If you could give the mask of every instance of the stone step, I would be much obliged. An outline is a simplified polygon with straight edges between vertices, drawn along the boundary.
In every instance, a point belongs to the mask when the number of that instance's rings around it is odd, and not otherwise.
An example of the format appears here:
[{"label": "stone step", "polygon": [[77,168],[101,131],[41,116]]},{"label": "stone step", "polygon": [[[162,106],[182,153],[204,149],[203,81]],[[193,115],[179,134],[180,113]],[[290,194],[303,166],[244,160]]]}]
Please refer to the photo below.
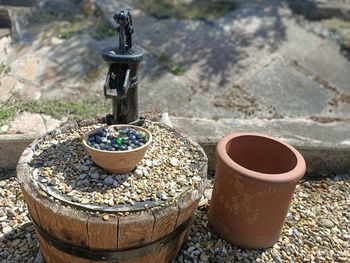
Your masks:
[{"label": "stone step", "polygon": [[209,161],[209,170],[215,170],[215,148],[218,141],[226,135],[237,132],[255,132],[273,136],[289,143],[299,149],[306,160],[308,172],[311,172],[330,175],[337,173],[346,173],[350,171],[350,122],[319,123],[308,119],[233,119],[221,119],[217,120],[177,117],[171,117],[170,121],[175,128],[185,133],[199,143],[207,153]]},{"label": "stone step", "polygon": [[289,1],[291,6],[296,12],[301,13],[307,16],[308,18],[317,20],[322,19],[336,17],[345,19],[350,20],[350,3],[343,0],[297,0],[293,1]]},{"label": "stone step", "polygon": [[11,34],[11,32],[9,28],[0,28],[0,38],[10,36]]},{"label": "stone step", "polygon": [[19,6],[23,7],[28,6],[32,6],[36,5],[39,1],[37,0],[0,0],[0,7],[1,5],[10,6]]}]

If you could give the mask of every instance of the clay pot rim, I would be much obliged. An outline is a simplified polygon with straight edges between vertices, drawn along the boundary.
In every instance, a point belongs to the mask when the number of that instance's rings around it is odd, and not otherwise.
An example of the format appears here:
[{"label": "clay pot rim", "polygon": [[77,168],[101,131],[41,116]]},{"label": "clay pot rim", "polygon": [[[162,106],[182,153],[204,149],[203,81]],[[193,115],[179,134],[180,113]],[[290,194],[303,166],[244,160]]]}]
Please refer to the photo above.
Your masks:
[{"label": "clay pot rim", "polygon": [[[221,158],[225,164],[234,168],[241,174],[256,180],[269,182],[276,183],[286,183],[290,182],[297,181],[305,174],[306,168],[306,164],[304,159],[302,155],[292,146],[278,139],[263,134],[251,132],[241,132],[237,133],[234,133],[227,136],[220,140],[216,148],[216,154],[217,158]],[[226,146],[229,141],[235,138],[241,137],[242,136],[252,136],[266,138],[274,141],[285,146],[294,154],[297,160],[295,167],[289,171],[284,173],[278,173],[274,174],[262,173],[251,170],[244,167],[240,165],[231,159],[228,154],[226,150]]]},{"label": "clay pot rim", "polygon": [[[146,129],[145,128],[134,125],[126,124],[117,124],[115,125],[109,125],[98,128],[95,129],[87,133],[83,136],[83,143],[84,147],[85,147],[92,150],[92,151],[117,155],[122,155],[126,153],[135,152],[148,147],[152,141],[152,136],[151,132]],[[125,127],[132,128],[143,131],[144,132],[148,135],[148,141],[143,145],[134,149],[122,151],[114,151],[102,150],[96,149],[87,144],[88,136],[91,134],[102,129],[106,127],[111,128],[116,127],[120,128]]]}]

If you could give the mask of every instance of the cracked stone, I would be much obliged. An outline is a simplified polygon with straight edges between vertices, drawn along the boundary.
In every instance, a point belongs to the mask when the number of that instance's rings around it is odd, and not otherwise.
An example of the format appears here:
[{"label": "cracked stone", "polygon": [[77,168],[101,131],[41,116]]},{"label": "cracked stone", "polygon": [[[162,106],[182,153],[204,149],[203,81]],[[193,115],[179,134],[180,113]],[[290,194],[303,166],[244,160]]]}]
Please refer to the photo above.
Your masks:
[{"label": "cracked stone", "polygon": [[36,114],[25,112],[21,113],[23,114],[18,115],[10,125],[10,128],[8,132],[12,133],[23,134],[31,134],[42,135],[48,131],[53,129],[59,126],[60,122],[60,121],[52,118],[52,117],[45,115]]}]

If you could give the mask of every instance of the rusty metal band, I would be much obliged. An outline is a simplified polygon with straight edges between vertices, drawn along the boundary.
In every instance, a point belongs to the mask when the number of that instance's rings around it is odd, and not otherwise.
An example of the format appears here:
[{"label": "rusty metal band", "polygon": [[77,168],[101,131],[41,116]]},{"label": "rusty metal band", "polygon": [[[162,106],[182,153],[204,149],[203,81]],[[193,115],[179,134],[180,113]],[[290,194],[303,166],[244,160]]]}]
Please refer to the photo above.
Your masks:
[{"label": "rusty metal band", "polygon": [[133,248],[126,250],[117,251],[105,250],[91,250],[87,248],[80,247],[69,244],[61,241],[49,234],[36,223],[32,218],[33,223],[37,233],[50,245],[62,252],[73,256],[91,260],[109,261],[118,262],[142,257],[152,253],[158,250],[169,243],[174,240],[186,230],[188,226],[192,223],[192,217],[186,221],[172,232],[160,239],[143,247]]}]

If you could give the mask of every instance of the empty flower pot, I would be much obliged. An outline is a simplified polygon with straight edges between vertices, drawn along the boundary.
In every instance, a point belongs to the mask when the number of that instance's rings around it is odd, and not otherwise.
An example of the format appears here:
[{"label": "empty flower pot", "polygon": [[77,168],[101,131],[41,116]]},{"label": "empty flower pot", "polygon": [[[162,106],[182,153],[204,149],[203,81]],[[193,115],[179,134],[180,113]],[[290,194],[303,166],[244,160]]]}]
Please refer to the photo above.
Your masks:
[{"label": "empty flower pot", "polygon": [[216,150],[217,162],[215,179],[211,204],[209,211],[209,219],[212,226],[222,238],[239,247],[257,249],[271,247],[278,241],[298,180],[304,175],[306,168],[305,160],[296,149],[288,144],[264,135],[253,133],[236,133],[228,136],[219,141]]},{"label": "empty flower pot", "polygon": [[88,144],[89,135],[98,132],[105,127],[98,128],[86,134],[83,139],[83,144],[86,149],[91,156],[93,162],[102,168],[106,171],[112,173],[126,173],[132,171],[136,166],[143,158],[152,140],[152,134],[148,130],[138,126],[121,124],[123,125],[115,125],[107,126],[112,129],[115,128],[132,128],[139,131],[144,133],[147,135],[148,141],[143,145],[134,149],[121,151],[113,151],[96,149],[92,147]]}]

